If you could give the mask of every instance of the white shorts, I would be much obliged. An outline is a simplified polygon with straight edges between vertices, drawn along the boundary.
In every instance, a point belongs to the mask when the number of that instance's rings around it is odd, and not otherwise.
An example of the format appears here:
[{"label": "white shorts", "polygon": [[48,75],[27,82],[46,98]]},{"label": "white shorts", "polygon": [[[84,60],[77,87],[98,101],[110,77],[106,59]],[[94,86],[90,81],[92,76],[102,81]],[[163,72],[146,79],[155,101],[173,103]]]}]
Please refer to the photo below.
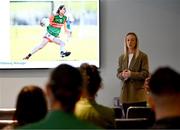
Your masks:
[{"label": "white shorts", "polygon": [[47,32],[46,33],[44,36],[44,38],[48,39],[51,43],[55,37],[55,36],[52,35]]}]

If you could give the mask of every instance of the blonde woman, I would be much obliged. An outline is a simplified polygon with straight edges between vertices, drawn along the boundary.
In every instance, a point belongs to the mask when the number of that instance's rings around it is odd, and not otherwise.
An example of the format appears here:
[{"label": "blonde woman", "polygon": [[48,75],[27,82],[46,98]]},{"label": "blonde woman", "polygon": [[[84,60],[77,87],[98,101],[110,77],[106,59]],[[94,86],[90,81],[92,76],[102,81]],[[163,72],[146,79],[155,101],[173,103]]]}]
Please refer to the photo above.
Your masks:
[{"label": "blonde woman", "polygon": [[117,76],[122,82],[122,88],[120,98],[120,102],[121,100],[125,113],[126,113],[127,108],[130,106],[146,106],[146,98],[144,86],[144,82],[146,78],[147,78],[149,74],[149,70],[148,57],[145,53],[139,50],[139,44],[137,35],[133,32],[128,32],[125,37],[124,48],[124,52],[119,58],[119,66],[117,72]]}]

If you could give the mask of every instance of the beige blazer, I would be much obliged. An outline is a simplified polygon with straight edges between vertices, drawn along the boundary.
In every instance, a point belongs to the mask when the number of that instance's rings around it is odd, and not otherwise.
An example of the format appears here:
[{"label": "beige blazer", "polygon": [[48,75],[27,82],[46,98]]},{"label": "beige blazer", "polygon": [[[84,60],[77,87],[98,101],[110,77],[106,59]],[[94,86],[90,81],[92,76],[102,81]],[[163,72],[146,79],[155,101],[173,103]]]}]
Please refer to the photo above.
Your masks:
[{"label": "beige blazer", "polygon": [[122,88],[120,97],[120,101],[123,103],[133,103],[142,102],[146,101],[146,95],[145,91],[144,84],[145,79],[149,76],[149,71],[148,56],[144,53],[140,51],[139,50],[139,55],[136,59],[134,54],[130,64],[129,69],[128,67],[128,57],[124,58],[124,55],[121,55],[119,58],[119,66],[117,75],[123,71],[124,69],[128,69],[131,71],[131,76],[126,80],[124,80],[122,76],[117,77],[120,78],[122,82]]}]

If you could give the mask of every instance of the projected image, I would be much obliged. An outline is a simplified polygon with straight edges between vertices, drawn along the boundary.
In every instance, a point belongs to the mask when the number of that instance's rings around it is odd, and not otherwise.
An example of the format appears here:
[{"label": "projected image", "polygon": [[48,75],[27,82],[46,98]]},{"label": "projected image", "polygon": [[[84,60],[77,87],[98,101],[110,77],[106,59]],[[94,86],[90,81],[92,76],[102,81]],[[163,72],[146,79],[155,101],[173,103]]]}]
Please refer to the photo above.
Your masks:
[{"label": "projected image", "polygon": [[[45,1],[27,1],[25,0],[19,1],[11,0],[10,3],[10,31],[9,56],[7,60],[0,62],[0,68],[52,68],[62,63],[67,63],[78,67],[81,63],[86,62],[99,66],[99,0],[57,0],[53,1],[49,0]],[[6,65],[5,61],[8,63]]]}]

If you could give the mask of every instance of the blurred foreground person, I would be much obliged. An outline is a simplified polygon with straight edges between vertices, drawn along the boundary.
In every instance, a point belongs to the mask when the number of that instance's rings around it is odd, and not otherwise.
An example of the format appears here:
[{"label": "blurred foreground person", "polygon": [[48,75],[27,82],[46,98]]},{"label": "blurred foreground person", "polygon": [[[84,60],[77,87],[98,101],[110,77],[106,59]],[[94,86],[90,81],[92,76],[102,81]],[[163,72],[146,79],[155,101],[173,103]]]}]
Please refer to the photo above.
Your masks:
[{"label": "blurred foreground person", "polygon": [[45,119],[39,122],[22,127],[22,129],[92,129],[97,128],[94,126],[79,120],[73,115],[75,104],[79,99],[82,87],[82,78],[80,73],[78,69],[66,64],[61,64],[53,70],[51,74],[48,82],[46,87],[47,91],[48,99],[50,103],[51,110],[45,118]]},{"label": "blurred foreground person", "polygon": [[83,78],[83,89],[82,93],[81,98],[77,103],[75,109],[75,115],[80,119],[91,122],[103,128],[114,128],[115,125],[114,124],[115,115],[113,109],[97,104],[96,99],[95,100],[98,90],[102,87],[101,82],[102,80],[100,76],[100,73],[97,67],[93,65],[90,65],[86,63],[85,63],[80,66],[80,71]]},{"label": "blurred foreground person", "polygon": [[34,85],[31,85],[23,87],[18,95],[16,105],[16,110],[14,114],[13,120],[17,120],[17,123],[10,125],[4,128],[4,130],[17,128],[18,127],[26,125],[32,123],[36,122],[42,119],[46,116],[47,112],[48,112],[46,99],[43,90],[39,87]]},{"label": "blurred foreground person", "polygon": [[174,70],[168,67],[164,67],[156,70],[152,75],[149,82],[149,93],[148,98],[150,106],[154,109],[156,116],[156,122],[153,127],[153,128],[162,129],[176,129],[180,128],[180,123],[179,125],[180,119],[180,100],[179,102],[180,96],[180,74],[178,73]]}]

